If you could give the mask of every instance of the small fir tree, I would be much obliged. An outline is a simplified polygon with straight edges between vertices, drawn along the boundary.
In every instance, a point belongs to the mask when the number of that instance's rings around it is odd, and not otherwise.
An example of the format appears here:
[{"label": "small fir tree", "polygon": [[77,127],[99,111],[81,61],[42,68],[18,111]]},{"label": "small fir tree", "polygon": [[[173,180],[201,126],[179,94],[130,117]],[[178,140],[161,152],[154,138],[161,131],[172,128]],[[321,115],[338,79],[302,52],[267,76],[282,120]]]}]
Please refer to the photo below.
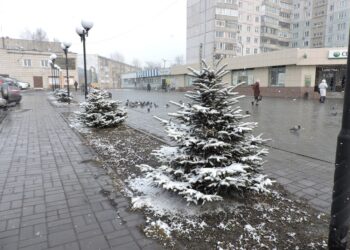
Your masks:
[{"label": "small fir tree", "polygon": [[62,102],[66,102],[70,103],[72,100],[73,99],[71,95],[68,98],[68,91],[65,89],[56,89],[53,93],[57,100],[57,101]]},{"label": "small fir tree", "polygon": [[251,133],[258,123],[242,121],[248,116],[242,114],[242,110],[237,104],[243,96],[239,96],[237,92],[233,92],[234,87],[222,82],[222,78],[226,73],[225,66],[218,68],[219,61],[212,70],[203,62],[205,69],[199,71],[189,68],[195,78],[193,82],[194,90],[185,95],[193,101],[189,104],[182,104],[171,102],[181,108],[175,113],[170,114],[177,122],[168,121],[155,117],[164,123],[169,136],[177,142],[175,147],[164,146],[154,152],[161,163],[160,167],[155,168],[144,164],[139,166],[146,174],[146,178],[151,178],[156,185],[183,196],[188,202],[199,203],[222,200],[222,195],[236,193],[243,194],[249,191],[268,192],[266,186],[271,184],[270,180],[260,173],[263,162],[262,156],[265,156],[268,152],[262,145],[264,141],[259,134],[256,138]]},{"label": "small fir tree", "polygon": [[101,90],[93,90],[87,97],[87,101],[81,104],[83,108],[83,112],[79,112],[80,119],[89,127],[97,127],[99,128],[114,127],[120,124],[125,121],[127,113],[124,108],[118,108],[121,102],[115,101],[110,99],[110,95],[107,91]]}]

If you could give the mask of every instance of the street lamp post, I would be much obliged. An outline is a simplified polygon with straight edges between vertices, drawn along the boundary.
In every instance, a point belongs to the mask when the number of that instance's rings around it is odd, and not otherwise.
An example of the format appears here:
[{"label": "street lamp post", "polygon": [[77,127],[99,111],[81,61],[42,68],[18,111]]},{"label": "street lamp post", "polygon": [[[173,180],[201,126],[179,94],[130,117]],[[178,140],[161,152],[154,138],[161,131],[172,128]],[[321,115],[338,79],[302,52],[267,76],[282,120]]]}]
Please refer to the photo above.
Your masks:
[{"label": "street lamp post", "polygon": [[[336,155],[334,179],[334,184],[332,198],[331,214],[330,223],[328,245],[330,250],[345,250],[347,245],[347,241],[350,219],[350,186],[349,182],[350,178],[350,56],[347,57],[347,73],[345,91],[344,95],[343,114],[341,131],[338,136]],[[350,51],[350,40],[349,38],[348,51]]]},{"label": "street lamp post", "polygon": [[83,43],[83,49],[84,65],[84,69],[85,87],[85,100],[87,97],[88,90],[87,85],[87,80],[86,61],[86,47],[85,42],[86,38],[88,35],[88,31],[93,27],[93,23],[88,21],[82,20],[81,23],[82,27],[77,27],[76,30],[77,34],[80,36],[81,40]]},{"label": "street lamp post", "polygon": [[56,54],[52,54],[51,53],[50,58],[52,69],[52,77],[53,91],[54,91],[56,87],[55,70],[55,61],[57,57],[57,55]]},{"label": "street lamp post", "polygon": [[[61,44],[61,48],[62,48],[65,54],[66,66],[66,73],[67,83],[67,87],[68,101],[70,96],[69,82],[68,65],[68,50],[71,45],[71,43],[65,42]],[[69,100],[68,103],[70,103]]]}]

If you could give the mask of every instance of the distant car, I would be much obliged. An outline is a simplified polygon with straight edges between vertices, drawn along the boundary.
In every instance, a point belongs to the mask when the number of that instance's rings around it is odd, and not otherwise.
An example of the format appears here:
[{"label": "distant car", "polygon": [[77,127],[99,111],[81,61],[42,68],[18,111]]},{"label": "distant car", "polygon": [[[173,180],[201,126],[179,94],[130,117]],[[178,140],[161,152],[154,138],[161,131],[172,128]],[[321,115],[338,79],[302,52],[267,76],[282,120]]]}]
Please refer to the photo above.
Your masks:
[{"label": "distant car", "polygon": [[20,89],[26,89],[30,88],[30,84],[26,82],[18,81],[17,80],[17,84]]},{"label": "distant car", "polygon": [[21,99],[22,99],[21,92],[16,83],[8,81],[5,81],[1,86],[1,94],[2,98],[7,100],[8,103],[13,102],[20,103]]}]

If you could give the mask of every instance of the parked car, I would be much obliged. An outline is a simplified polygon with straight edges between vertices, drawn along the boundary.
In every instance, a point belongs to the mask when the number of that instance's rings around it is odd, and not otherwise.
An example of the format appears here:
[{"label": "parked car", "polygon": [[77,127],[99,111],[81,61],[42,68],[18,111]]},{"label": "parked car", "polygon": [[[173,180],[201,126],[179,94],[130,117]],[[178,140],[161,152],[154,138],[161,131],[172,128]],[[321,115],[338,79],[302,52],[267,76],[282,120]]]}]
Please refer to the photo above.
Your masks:
[{"label": "parked car", "polygon": [[10,81],[6,81],[2,83],[1,88],[1,94],[2,98],[7,100],[8,103],[13,102],[20,103],[22,96],[20,90],[17,85],[16,83]]},{"label": "parked car", "polygon": [[22,90],[22,89],[26,89],[30,88],[30,84],[26,82],[18,81],[17,82],[18,87]]}]

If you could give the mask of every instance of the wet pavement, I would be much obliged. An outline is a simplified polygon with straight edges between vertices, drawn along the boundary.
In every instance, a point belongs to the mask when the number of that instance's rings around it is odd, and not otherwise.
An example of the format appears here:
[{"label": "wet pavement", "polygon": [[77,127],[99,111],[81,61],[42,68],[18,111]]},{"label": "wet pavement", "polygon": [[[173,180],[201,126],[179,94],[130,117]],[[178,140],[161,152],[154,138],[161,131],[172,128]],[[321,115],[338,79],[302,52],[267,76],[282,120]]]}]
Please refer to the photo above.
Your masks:
[{"label": "wet pavement", "polygon": [[24,93],[22,105],[11,109],[6,117],[0,124],[0,249],[30,249],[34,250],[47,249],[57,250],[92,249],[116,249],[121,250],[162,249],[157,243],[145,237],[138,226],[144,222],[144,216],[139,213],[129,212],[129,200],[117,191],[112,199],[113,203],[103,194],[105,190],[112,190],[112,182],[110,178],[94,159],[95,155],[80,136],[74,132],[60,114],[60,110],[51,106],[47,100],[47,92],[39,91]]},{"label": "wet pavement", "polygon": [[[21,107],[11,111],[0,125],[0,188],[0,249],[93,249],[154,249],[158,247],[154,242],[144,238],[135,226],[142,222],[143,218],[137,214],[129,213],[126,209],[128,205],[127,199],[122,196],[118,197],[125,224],[119,224],[115,210],[99,192],[108,182],[108,178],[103,177],[104,170],[97,168],[91,160],[93,153],[73,131],[59,113],[76,110],[78,106],[73,104],[68,108],[54,108],[47,102],[47,92],[39,91],[25,93]],[[320,104],[315,100],[300,100],[273,98],[264,98],[258,106],[251,106],[251,96],[241,101],[242,110],[251,114],[250,120],[260,123],[254,134],[264,132],[265,138],[271,138],[270,153],[264,166],[265,172],[298,197],[305,199],[316,208],[328,213],[330,208],[333,182],[334,163],[337,136],[340,129],[342,106],[342,100],[329,100],[324,104]],[[147,108],[128,108],[127,125],[168,141],[163,126],[153,116],[167,118],[167,113],[176,111],[176,106],[165,107],[169,100],[187,102],[184,93],[174,92],[167,93],[130,90],[112,90],[113,98],[120,100],[125,104],[126,100],[133,101],[151,101],[157,104],[148,113]],[[299,123],[303,128],[297,133],[292,133],[288,130]],[[76,100],[82,101],[85,97],[73,91]]]},{"label": "wet pavement", "polygon": [[[265,172],[276,180],[297,196],[305,199],[316,208],[325,212],[330,212],[331,196],[333,184],[334,165],[337,137],[340,130],[342,114],[342,99],[328,99],[325,104],[321,104],[316,100],[265,98],[256,106],[251,104],[252,97],[246,97],[239,103],[244,113],[248,111],[250,115],[249,120],[259,122],[255,134],[264,133],[264,137],[269,139],[270,153],[267,158],[267,162],[264,166]],[[161,123],[152,116],[158,116],[165,119],[170,117],[166,114],[176,111],[176,107],[172,104],[167,109],[166,105],[170,100],[187,102],[189,100],[180,92],[151,92],[136,90],[112,90],[113,98],[122,101],[124,105],[126,101],[148,101],[156,103],[158,107],[154,107],[148,112],[147,108],[129,108],[127,123],[131,126],[161,138],[168,142],[168,138]],[[289,132],[294,125],[301,125],[301,130],[296,133]]]}]

